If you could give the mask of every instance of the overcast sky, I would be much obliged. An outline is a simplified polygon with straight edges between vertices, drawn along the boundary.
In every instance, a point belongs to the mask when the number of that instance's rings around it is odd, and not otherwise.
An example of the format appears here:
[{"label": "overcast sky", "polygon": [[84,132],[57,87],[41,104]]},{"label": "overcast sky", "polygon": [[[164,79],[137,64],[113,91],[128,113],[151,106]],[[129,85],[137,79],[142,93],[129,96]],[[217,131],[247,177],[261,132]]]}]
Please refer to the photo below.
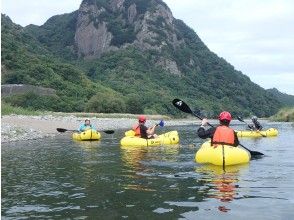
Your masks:
[{"label": "overcast sky", "polygon": [[[172,10],[174,17],[182,20],[192,28],[193,28],[207,46],[215,53],[224,58],[238,70],[249,76],[251,80],[265,88],[277,87],[280,91],[294,95],[294,0],[164,0]],[[40,25],[53,15],[71,12],[77,10],[82,0],[1,0],[2,6],[1,12],[9,15],[14,22],[23,26],[30,24],[35,24]]]}]

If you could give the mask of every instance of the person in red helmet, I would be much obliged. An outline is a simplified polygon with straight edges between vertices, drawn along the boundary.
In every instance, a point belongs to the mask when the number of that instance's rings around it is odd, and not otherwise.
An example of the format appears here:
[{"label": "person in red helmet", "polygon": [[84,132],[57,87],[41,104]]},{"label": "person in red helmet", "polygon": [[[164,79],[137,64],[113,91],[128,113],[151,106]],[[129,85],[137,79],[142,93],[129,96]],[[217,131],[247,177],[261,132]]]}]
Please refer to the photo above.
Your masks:
[{"label": "person in red helmet", "polygon": [[135,132],[135,136],[136,136],[147,139],[154,138],[158,136],[155,133],[155,129],[156,125],[152,127],[148,128],[145,126],[146,120],[146,116],[142,115],[141,114],[138,118],[138,123],[133,126],[133,131]]},{"label": "person in red helmet", "polygon": [[232,119],[231,114],[225,111],[220,113],[219,117],[220,125],[216,127],[209,128],[208,130],[205,130],[205,125],[207,125],[208,121],[205,117],[202,121],[201,125],[197,132],[198,136],[203,139],[210,138],[211,138],[211,144],[213,145],[222,144],[234,146],[238,146],[239,145],[239,141],[236,133],[233,129],[229,127],[229,125]]}]

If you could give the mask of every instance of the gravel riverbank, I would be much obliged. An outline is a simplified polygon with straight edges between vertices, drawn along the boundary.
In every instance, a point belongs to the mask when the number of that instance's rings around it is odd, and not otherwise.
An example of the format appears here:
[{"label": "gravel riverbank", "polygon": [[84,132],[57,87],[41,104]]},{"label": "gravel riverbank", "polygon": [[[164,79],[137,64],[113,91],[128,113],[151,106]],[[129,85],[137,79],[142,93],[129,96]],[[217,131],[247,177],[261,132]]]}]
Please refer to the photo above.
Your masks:
[{"label": "gravel riverbank", "polygon": [[[8,115],[9,116],[2,116],[1,121],[1,143],[37,139],[49,137],[53,137],[61,134],[56,131],[56,128],[77,129],[84,121],[86,117],[77,117],[73,115],[67,116],[53,116],[53,115],[35,116]],[[92,124],[94,124],[98,130],[111,129],[115,130],[118,129],[127,129],[131,128],[136,121],[135,119],[125,118],[100,118],[92,117],[91,120]],[[186,118],[185,120],[169,120],[165,121],[165,126],[184,125],[188,125],[194,122]],[[152,125],[158,123],[158,120],[148,120],[147,125],[151,126]]]}]

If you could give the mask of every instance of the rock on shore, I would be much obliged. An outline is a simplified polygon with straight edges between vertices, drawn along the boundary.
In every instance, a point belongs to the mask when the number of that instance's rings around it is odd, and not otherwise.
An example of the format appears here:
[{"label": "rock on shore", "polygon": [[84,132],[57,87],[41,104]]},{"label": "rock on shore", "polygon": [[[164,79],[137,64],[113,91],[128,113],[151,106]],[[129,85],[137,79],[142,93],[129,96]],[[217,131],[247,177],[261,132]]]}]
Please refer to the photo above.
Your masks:
[{"label": "rock on shore", "polygon": [[1,143],[17,141],[29,140],[36,139],[38,139],[53,136],[52,134],[46,134],[36,130],[32,128],[24,128],[12,125],[6,124],[2,124],[1,131]]}]

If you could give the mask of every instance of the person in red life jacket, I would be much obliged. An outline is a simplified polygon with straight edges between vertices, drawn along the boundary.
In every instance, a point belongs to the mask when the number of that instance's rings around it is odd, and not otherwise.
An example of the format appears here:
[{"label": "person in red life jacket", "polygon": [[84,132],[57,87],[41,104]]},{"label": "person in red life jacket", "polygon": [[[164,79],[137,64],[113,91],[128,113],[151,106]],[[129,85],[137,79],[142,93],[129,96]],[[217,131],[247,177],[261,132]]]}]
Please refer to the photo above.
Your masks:
[{"label": "person in red life jacket", "polygon": [[204,126],[207,124],[208,120],[205,118],[203,119],[200,127],[197,132],[198,136],[203,139],[210,138],[211,138],[211,144],[213,145],[222,144],[234,146],[238,146],[239,145],[239,141],[236,133],[233,129],[229,127],[229,125],[232,119],[231,114],[225,111],[220,113],[219,117],[220,125],[216,127],[208,128],[210,129],[205,130]]},{"label": "person in red life jacket", "polygon": [[133,126],[133,131],[135,132],[135,136],[141,137],[142,138],[149,139],[157,137],[157,135],[155,133],[155,129],[156,125],[152,127],[148,128],[145,126],[146,120],[146,116],[142,115],[138,117],[138,123]]}]

